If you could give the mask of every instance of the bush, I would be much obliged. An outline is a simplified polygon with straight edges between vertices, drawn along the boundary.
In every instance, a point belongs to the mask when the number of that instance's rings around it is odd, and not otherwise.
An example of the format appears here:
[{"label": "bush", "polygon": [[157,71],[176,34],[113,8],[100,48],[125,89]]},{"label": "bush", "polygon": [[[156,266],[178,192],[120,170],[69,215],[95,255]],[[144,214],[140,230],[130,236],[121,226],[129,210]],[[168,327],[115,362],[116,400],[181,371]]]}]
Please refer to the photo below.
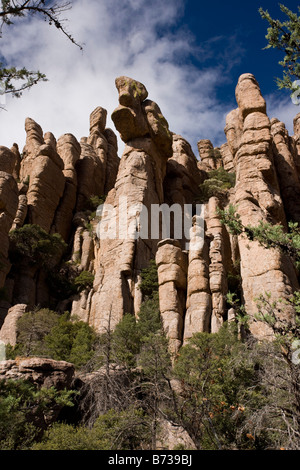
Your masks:
[{"label": "bush", "polygon": [[218,169],[208,172],[208,177],[199,187],[199,195],[197,199],[197,203],[205,203],[213,196],[217,197],[222,198],[226,196],[229,189],[235,185],[235,173],[230,173],[226,171],[223,167],[218,168]]},{"label": "bush", "polygon": [[77,286],[78,291],[84,290],[84,289],[93,287],[94,277],[94,276],[91,272],[87,271],[83,271],[75,278],[74,282],[75,286]]},{"label": "bush", "polygon": [[79,368],[88,362],[94,354],[94,344],[96,340],[96,334],[93,329],[86,323],[82,321],[71,321],[69,312],[66,312],[62,315],[47,309],[43,309],[26,313],[18,320],[17,326],[18,330],[17,342],[16,347],[7,347],[7,357],[14,358],[19,355],[30,356],[39,356],[48,357],[57,360],[63,360],[73,363],[76,368]]},{"label": "bush", "polygon": [[67,245],[59,234],[49,234],[38,225],[32,225],[28,224],[20,228],[11,231],[9,235],[10,241],[9,256],[12,263],[18,264],[22,261],[48,269],[52,269],[59,261],[67,246]]},{"label": "bush", "polygon": [[93,346],[96,339],[96,335],[94,331],[86,322],[80,321],[70,321],[70,316],[69,312],[67,312],[59,317],[57,325],[53,327],[48,335],[44,339],[47,349],[49,357],[50,357],[56,360],[63,360],[74,364],[75,368],[79,368],[88,362],[94,353]]},{"label": "bush", "polygon": [[142,411],[132,408],[119,412],[111,410],[99,417],[94,424],[92,428],[81,426],[75,427],[68,424],[58,423],[53,425],[47,432],[44,437],[42,442],[34,445],[32,450],[131,450],[140,449],[141,442],[145,443],[149,443],[150,427],[147,418]]},{"label": "bush", "polygon": [[141,276],[142,280],[139,287],[144,297],[148,297],[151,298],[158,290],[158,278],[157,267],[155,261],[156,260],[150,260],[149,265],[148,267],[143,269],[141,272]]},{"label": "bush", "polygon": [[17,321],[17,343],[15,347],[7,348],[7,357],[11,359],[15,358],[17,356],[47,356],[49,353],[46,345],[44,341],[45,337],[51,332],[52,328],[58,324],[58,314],[55,312],[45,308],[45,309],[36,310],[24,313]]},{"label": "bush", "polygon": [[61,406],[73,406],[72,399],[73,391],[57,391],[52,387],[47,389],[43,388],[39,389],[31,383],[25,381],[5,380],[0,380],[0,450],[30,450],[33,444],[40,436],[42,431],[41,426],[48,411],[51,415],[51,408],[57,404]]}]

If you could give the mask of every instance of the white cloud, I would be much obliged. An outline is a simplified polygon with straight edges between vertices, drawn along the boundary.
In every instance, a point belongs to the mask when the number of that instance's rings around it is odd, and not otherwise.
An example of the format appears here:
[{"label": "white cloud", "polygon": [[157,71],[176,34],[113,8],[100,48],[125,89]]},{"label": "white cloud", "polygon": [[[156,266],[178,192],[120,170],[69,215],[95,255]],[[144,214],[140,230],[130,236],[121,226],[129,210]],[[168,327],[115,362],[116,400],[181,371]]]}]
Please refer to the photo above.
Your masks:
[{"label": "white cloud", "polygon": [[290,135],[294,135],[293,124],[293,120],[296,115],[300,112],[300,106],[293,104],[291,98],[288,96],[283,96],[286,94],[278,89],[278,92],[272,94],[265,97],[267,105],[267,113],[270,119],[275,117],[284,123]]},{"label": "white cloud", "polygon": [[187,29],[173,28],[183,11],[184,1],[132,0],[125,2],[121,0],[74,0],[72,9],[68,13],[68,28],[79,43],[84,45],[83,53],[55,29],[47,26],[43,21],[18,22],[17,27],[9,27],[4,31],[1,51],[5,57],[20,66],[24,65],[33,70],[38,69],[46,74],[49,81],[35,86],[20,99],[7,99],[7,111],[1,111],[0,144],[10,147],[15,141],[22,151],[25,141],[24,120],[28,116],[37,121],[45,132],[52,131],[56,138],[67,132],[73,133],[78,140],[89,133],[89,115],[95,107],[102,106],[108,110],[108,127],[114,128],[110,115],[118,104],[118,96],[114,81],[119,75],[126,75],[142,82],[149,92],[149,98],[157,102],[169,123],[171,130],[182,135],[191,143],[195,152],[197,141],[201,138],[210,138],[215,145],[219,145],[226,140],[223,131],[226,113],[232,108],[232,104],[225,108],[216,100],[216,87],[227,80],[226,72],[220,65],[200,70],[190,60],[192,55],[203,54],[203,50],[196,47],[193,37]]}]

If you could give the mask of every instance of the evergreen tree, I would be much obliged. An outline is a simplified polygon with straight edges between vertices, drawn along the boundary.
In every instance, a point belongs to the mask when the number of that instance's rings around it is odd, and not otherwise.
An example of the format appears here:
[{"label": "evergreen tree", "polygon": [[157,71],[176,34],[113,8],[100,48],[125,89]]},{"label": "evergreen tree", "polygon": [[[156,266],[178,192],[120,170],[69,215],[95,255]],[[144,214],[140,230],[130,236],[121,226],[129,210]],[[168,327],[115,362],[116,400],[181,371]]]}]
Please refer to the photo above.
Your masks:
[{"label": "evergreen tree", "polygon": [[[263,19],[267,20],[270,26],[268,28],[266,38],[269,42],[265,49],[275,48],[281,51],[285,54],[283,60],[278,63],[283,67],[283,78],[281,79],[277,78],[277,84],[280,89],[285,88],[293,90],[299,87],[294,87],[293,82],[298,79],[300,79],[300,65],[299,61],[300,57],[300,17],[294,12],[289,9],[283,4],[279,4],[281,12],[287,17],[286,21],[282,21],[272,18],[267,10],[259,9],[260,14]],[[300,12],[300,8],[298,5],[298,9]]]},{"label": "evergreen tree", "polygon": [[[61,16],[71,8],[71,2],[67,1],[37,0],[1,0],[0,11],[1,26],[0,35],[1,39],[6,27],[13,27],[16,20],[22,19],[25,21],[31,18],[38,18],[42,19],[50,25],[54,26],[61,32],[74,44],[82,48],[67,30],[64,24],[66,20]],[[29,89],[38,82],[47,80],[45,75],[39,71],[31,71],[24,67],[18,68],[8,66],[4,58],[0,63],[0,83],[2,86],[2,93],[10,94],[15,97],[20,97],[25,89]]]}]

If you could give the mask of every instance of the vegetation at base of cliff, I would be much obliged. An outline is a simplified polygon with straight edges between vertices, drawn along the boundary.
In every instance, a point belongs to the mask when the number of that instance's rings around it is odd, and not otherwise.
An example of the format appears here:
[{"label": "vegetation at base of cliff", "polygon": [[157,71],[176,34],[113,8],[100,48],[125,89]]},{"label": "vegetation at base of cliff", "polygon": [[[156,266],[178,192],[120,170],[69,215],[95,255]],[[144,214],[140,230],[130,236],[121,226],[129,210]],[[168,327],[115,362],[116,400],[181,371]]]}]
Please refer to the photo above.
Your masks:
[{"label": "vegetation at base of cliff", "polygon": [[[18,441],[22,448],[46,450],[101,450],[105,449],[128,450],[155,449],[164,429],[164,423],[168,421],[183,429],[189,437],[191,444],[180,444],[184,448],[232,450],[230,449],[251,450],[276,449],[280,447],[291,448],[297,442],[289,436],[297,417],[296,403],[293,399],[293,381],[288,363],[282,359],[281,344],[268,341],[257,343],[246,339],[241,341],[237,323],[224,324],[218,333],[197,333],[181,348],[179,353],[172,361],[168,348],[168,341],[163,330],[158,308],[157,298],[144,301],[138,320],[132,315],[126,315],[113,331],[109,331],[97,337],[97,344],[93,348],[93,354],[82,370],[97,372],[81,393],[80,403],[81,417],[76,423],[59,420],[41,433],[40,429],[31,428],[24,436],[29,442]],[[5,447],[5,442],[0,442],[0,446]],[[21,428],[24,432],[24,419]],[[2,405],[0,393],[0,411]]]},{"label": "vegetation at base of cliff", "polygon": [[[228,304],[236,310],[235,321],[224,323],[218,333],[197,333],[183,345],[175,356],[171,356],[159,309],[156,262],[151,261],[146,269],[142,271],[142,290],[144,298],[138,317],[127,313],[112,331],[108,322],[106,331],[99,336],[85,323],[71,320],[68,313],[60,315],[45,308],[23,315],[18,324],[18,344],[10,350],[12,358],[17,354],[36,354],[74,362],[83,374],[92,372],[93,379],[85,384],[76,403],[78,417],[76,422],[61,418],[54,424],[42,429],[23,412],[23,403],[16,403],[17,424],[12,426],[13,438],[0,440],[0,448],[11,448],[49,450],[132,450],[155,449],[160,439],[164,443],[163,432],[167,421],[186,432],[190,443],[176,443],[183,449],[216,450],[259,450],[284,449],[299,450],[300,424],[300,371],[299,364],[300,320],[277,320],[282,311],[292,306],[296,312],[300,313],[300,295],[297,291],[288,301],[274,300],[266,293],[257,300],[257,314],[253,321],[261,322],[273,332],[274,340],[255,341],[247,332],[247,313],[238,295],[240,288],[237,265],[233,266],[231,286],[235,292],[228,294]],[[298,233],[296,225],[291,225],[288,233],[272,228],[263,235],[261,228],[245,230],[234,208],[221,212],[223,222],[229,224],[233,233],[259,240],[267,248],[278,248],[285,252],[297,254]],[[9,403],[0,395],[0,410]],[[44,407],[50,414],[52,402],[48,401]],[[19,431],[25,437],[19,438]]]},{"label": "vegetation at base of cliff", "polygon": [[25,381],[5,380],[0,380],[0,450],[26,450],[31,449],[33,444],[39,440],[45,427],[47,419],[47,414],[51,414],[51,408],[56,405],[71,407],[69,406],[73,406],[74,391],[58,391],[53,388],[38,388],[30,383]]},{"label": "vegetation at base of cliff", "polygon": [[86,322],[73,320],[71,321],[69,311],[61,315],[48,309],[40,309],[34,311],[25,313],[17,322],[17,343],[15,347],[7,346],[7,358],[14,359],[18,356],[38,356],[51,358],[57,360],[62,360],[73,363],[77,369],[90,360],[93,354],[93,347],[96,340],[96,335],[94,331]]},{"label": "vegetation at base of cliff", "polygon": [[131,450],[138,449],[143,441],[143,447],[147,448],[150,444],[151,424],[147,416],[142,410],[131,408],[120,412],[112,410],[98,417],[93,426],[89,428],[61,423],[55,424],[46,432],[42,441],[33,445],[33,450],[116,450],[120,449],[125,450]]},{"label": "vegetation at base of cliff", "polygon": [[196,200],[197,203],[205,203],[213,196],[223,198],[227,195],[229,189],[235,186],[235,173],[231,173],[226,171],[223,167],[219,167],[218,169],[207,172],[208,177],[203,183],[199,185],[199,194]]}]

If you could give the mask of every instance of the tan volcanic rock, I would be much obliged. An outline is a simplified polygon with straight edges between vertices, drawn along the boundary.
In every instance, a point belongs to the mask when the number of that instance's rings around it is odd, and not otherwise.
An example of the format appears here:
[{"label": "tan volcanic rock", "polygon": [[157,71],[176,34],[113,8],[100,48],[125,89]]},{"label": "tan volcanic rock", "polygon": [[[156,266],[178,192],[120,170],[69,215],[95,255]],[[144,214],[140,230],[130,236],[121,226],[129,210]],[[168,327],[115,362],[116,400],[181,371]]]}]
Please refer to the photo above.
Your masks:
[{"label": "tan volcanic rock", "polygon": [[149,132],[149,127],[146,120],[145,115],[142,110],[141,103],[147,98],[148,93],[144,85],[128,77],[123,76],[116,79],[115,83],[119,93],[119,105],[112,114],[112,119],[116,128],[119,132],[122,140],[126,142],[138,137],[145,137]]},{"label": "tan volcanic rock", "polygon": [[23,157],[20,168],[20,177],[21,181],[27,181],[31,173],[31,169],[33,162],[38,154],[41,145],[44,145],[43,131],[40,125],[30,118],[26,118],[25,123],[26,139],[26,143],[23,150]]},{"label": "tan volcanic rock", "polygon": [[6,147],[2,146],[0,146],[0,170],[9,174],[12,175],[15,167],[16,161],[16,154]]},{"label": "tan volcanic rock", "polygon": [[222,159],[224,169],[229,172],[233,172],[234,170],[234,158],[230,150],[228,143],[226,143],[220,146],[220,152]]},{"label": "tan volcanic rock", "polygon": [[215,197],[211,197],[208,204],[207,211],[207,232],[211,240],[209,248],[209,257],[210,261],[209,268],[209,283],[212,300],[212,309],[211,326],[210,331],[213,333],[217,332],[223,324],[226,310],[227,278],[225,258],[224,233],[224,227],[220,220],[217,212],[221,205],[219,200]]},{"label": "tan volcanic rock", "polygon": [[207,171],[209,171],[213,170],[217,168],[217,163],[216,161],[214,148],[212,142],[208,139],[200,139],[197,144],[200,160],[198,164],[199,169]]},{"label": "tan volcanic rock", "polygon": [[226,117],[226,124],[224,130],[226,137],[229,150],[232,155],[234,160],[236,153],[240,146],[243,132],[243,122],[240,109],[236,108],[229,113]]},{"label": "tan volcanic rock", "polygon": [[156,256],[156,262],[158,269],[159,295],[159,304],[164,330],[169,340],[169,345],[171,353],[175,355],[178,351],[182,343],[183,335],[183,330],[185,310],[187,278],[187,254],[181,250],[180,244],[177,240],[165,239],[158,243],[158,250]]},{"label": "tan volcanic rock", "polygon": [[[95,268],[94,292],[92,299],[90,314],[90,323],[99,331],[106,331],[108,327],[113,328],[122,318],[125,313],[134,312],[137,316],[140,300],[136,301],[137,287],[141,270],[146,267],[155,254],[157,241],[147,237],[139,237],[139,213],[144,205],[147,209],[153,204],[161,204],[163,200],[163,182],[166,172],[166,163],[172,151],[172,137],[166,121],[161,117],[159,107],[148,100],[144,102],[148,92],[143,85],[127,77],[121,77],[115,81],[119,94],[119,106],[112,114],[112,118],[126,145],[119,166],[117,178],[114,187],[108,194],[105,207],[109,209],[107,216],[103,213],[102,228],[107,223],[115,224],[117,237],[105,238],[98,233],[100,247]],[[155,113],[157,113],[157,122],[155,122]],[[127,222],[123,219],[127,215]]]},{"label": "tan volcanic rock", "polygon": [[90,135],[94,134],[94,133],[98,134],[103,134],[104,131],[106,126],[107,112],[105,109],[99,106],[99,107],[95,108],[91,114],[90,115]]},{"label": "tan volcanic rock", "polygon": [[27,310],[27,304],[16,304],[8,310],[8,312],[3,324],[0,330],[0,340],[6,344],[10,344],[11,346],[15,346],[17,342],[17,333],[18,335],[17,326],[17,322]]},{"label": "tan volcanic rock", "polygon": [[18,189],[17,184],[12,174],[14,170],[16,158],[15,154],[7,148],[2,146],[0,149],[0,288],[4,286],[5,280],[10,268],[10,264],[8,259],[9,239],[8,235],[13,223],[18,207]]},{"label": "tan volcanic rock", "polygon": [[[272,153],[272,136],[270,130],[270,122],[265,112],[265,104],[255,79],[248,74],[246,74],[240,78],[236,90],[236,94],[241,116],[245,117],[240,122],[236,119],[231,121],[236,127],[231,129],[230,138],[235,134],[239,136],[239,129],[243,126],[243,133],[241,137],[239,146],[230,145],[232,149],[238,147],[235,156],[236,181],[234,203],[244,225],[256,225],[261,221],[269,221],[286,225],[286,220]],[[241,274],[244,300],[247,313],[251,317],[256,313],[256,303],[254,299],[266,292],[270,292],[275,299],[287,297],[297,285],[297,281],[294,269],[290,261],[275,249],[267,249],[252,241],[240,236],[239,241],[239,248],[241,259]],[[264,326],[257,322],[252,322],[251,329],[256,336],[261,337],[266,333]]]},{"label": "tan volcanic rock", "polygon": [[108,194],[109,191],[114,187],[116,180],[119,166],[120,162],[120,158],[118,156],[118,148],[117,137],[114,132],[109,128],[105,128],[103,135],[105,136],[107,143],[107,150],[106,169],[106,173],[104,190],[104,194]]},{"label": "tan volcanic rock", "polygon": [[249,73],[245,73],[240,76],[238,82],[236,89],[236,100],[239,108],[244,119],[249,113],[257,112],[266,113],[266,103],[264,99],[261,94],[259,86],[254,76]]},{"label": "tan volcanic rock", "polygon": [[78,178],[78,196],[77,200],[76,211],[86,210],[90,200],[91,196],[104,196],[113,188],[116,181],[117,174],[120,160],[117,153],[118,149],[116,135],[111,129],[105,128],[106,122],[107,112],[103,107],[97,107],[90,115],[90,135],[81,139],[81,157],[77,162],[76,167]]},{"label": "tan volcanic rock", "polygon": [[59,203],[64,191],[65,185],[65,178],[63,174],[64,165],[61,158],[51,146],[45,144],[40,147],[37,155],[31,168],[29,178],[29,186],[27,194],[28,206],[28,217],[29,223],[40,225],[45,231],[49,232]]},{"label": "tan volcanic rock", "polygon": [[191,204],[194,200],[199,191],[199,186],[202,182],[203,178],[202,174],[197,165],[198,162],[189,143],[180,135],[173,134],[173,152],[172,157],[167,160],[167,174],[164,183],[165,198],[171,205],[175,203],[182,204]]},{"label": "tan volcanic rock", "polygon": [[27,214],[27,195],[23,193],[19,193],[18,200],[18,208],[13,222],[12,229],[16,229],[22,227],[26,218]]},{"label": "tan volcanic rock", "polygon": [[[184,325],[184,342],[191,338],[195,332],[210,332],[212,306],[209,279],[209,241],[203,232],[198,232],[197,227],[200,223],[199,216],[194,216],[194,225],[191,234],[191,238],[190,249],[188,253],[187,293],[186,310]],[[198,236],[202,237],[202,243],[199,243]]]},{"label": "tan volcanic rock", "polygon": [[291,220],[300,223],[300,180],[297,167],[297,160],[294,147],[292,141],[284,124],[277,119],[271,119],[271,131],[273,138],[274,145],[273,146],[275,167],[276,167],[279,182],[280,190],[284,205],[287,220]]},{"label": "tan volcanic rock", "polygon": [[65,134],[58,139],[57,144],[57,151],[61,158],[64,164],[63,174],[65,178],[65,182],[64,191],[58,207],[57,208],[51,231],[57,233],[61,234],[64,240],[68,240],[71,231],[73,215],[77,200],[77,173],[75,169],[76,164],[80,157],[81,149],[80,145],[75,137],[71,134]]},{"label": "tan volcanic rock", "polygon": [[18,145],[15,143],[14,143],[10,150],[14,154],[16,158],[14,168],[12,174],[16,180],[19,180],[20,175],[21,157]]},{"label": "tan volcanic rock", "polygon": [[37,357],[33,357],[29,358],[19,358],[16,360],[0,361],[0,378],[6,380],[25,380],[42,387],[48,388],[53,387],[57,390],[62,390],[67,389],[71,386],[75,372],[73,364],[63,361],[57,361],[52,359]]}]

